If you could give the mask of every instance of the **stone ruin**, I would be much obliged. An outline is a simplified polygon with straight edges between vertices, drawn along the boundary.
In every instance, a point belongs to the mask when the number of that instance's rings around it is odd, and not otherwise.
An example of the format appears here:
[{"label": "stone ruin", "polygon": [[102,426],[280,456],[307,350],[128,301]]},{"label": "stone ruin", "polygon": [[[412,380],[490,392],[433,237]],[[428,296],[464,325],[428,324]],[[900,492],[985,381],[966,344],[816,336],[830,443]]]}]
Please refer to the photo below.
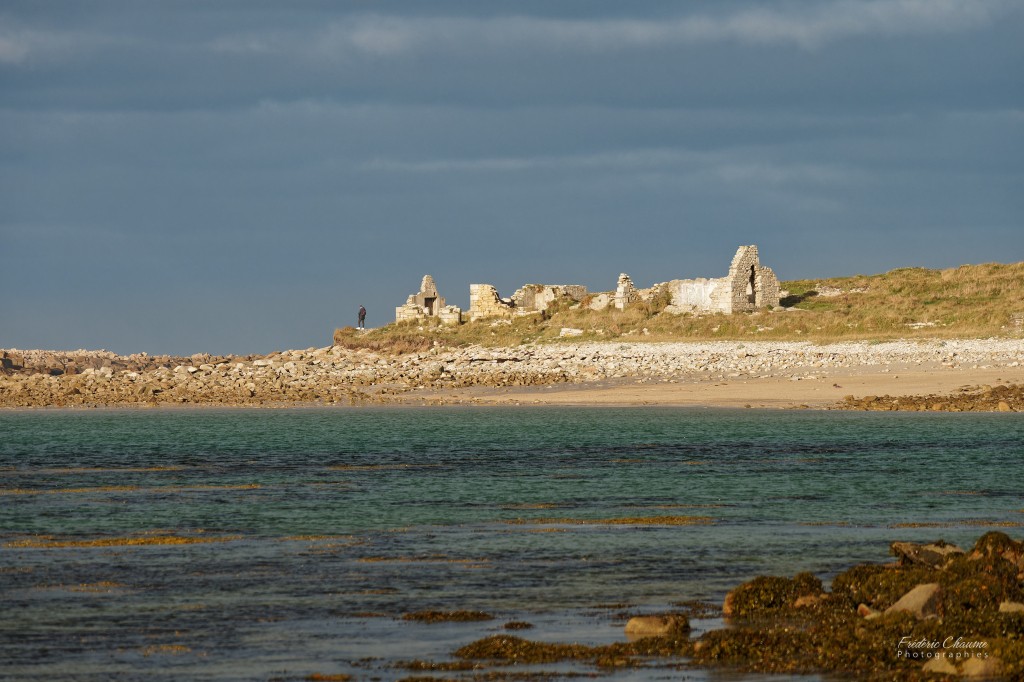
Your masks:
[{"label": "stone ruin", "polygon": [[780,300],[780,288],[778,279],[771,268],[760,265],[757,245],[739,246],[726,277],[713,279],[703,279],[673,280],[660,286],[666,288],[671,295],[671,312],[722,312],[728,314],[739,312],[750,312],[758,309],[778,307]]},{"label": "stone ruin", "polygon": [[515,303],[510,299],[502,299],[493,285],[487,284],[470,284],[470,293],[469,322],[471,322],[486,318],[498,318],[511,317],[515,311]]},{"label": "stone ruin", "polygon": [[661,294],[668,294],[670,304],[665,308],[670,313],[717,312],[728,314],[736,312],[750,312],[758,309],[773,308],[779,305],[781,293],[779,283],[772,269],[759,263],[758,248],[754,245],[739,247],[732,261],[727,276],[720,278],[702,278],[670,281],[654,285],[646,289],[637,289],[630,276],[624,273],[619,276],[615,291],[591,295],[587,306],[594,310],[601,310],[611,307],[621,310],[638,301],[649,301]]},{"label": "stone ruin", "polygon": [[493,284],[470,284],[470,299],[469,322],[487,318],[509,318],[519,315],[526,315],[545,312],[556,301],[568,299],[574,302],[581,302],[588,294],[586,287],[582,285],[556,285],[528,284],[519,289],[509,298],[501,298]]},{"label": "stone ruin", "polygon": [[[502,298],[494,286],[489,284],[471,284],[468,321],[543,313],[555,302],[568,300],[578,304],[584,302],[592,310],[602,310],[611,307],[622,310],[637,302],[650,300],[667,292],[670,302],[666,310],[673,313],[700,312],[719,312],[728,314],[778,307],[780,299],[779,281],[770,267],[760,265],[757,245],[748,245],[737,248],[726,277],[670,280],[645,289],[638,289],[628,274],[620,274],[614,291],[590,294],[584,285],[554,285],[526,284],[509,298]],[[431,277],[426,275],[419,293],[410,296],[406,304],[396,309],[396,320],[422,320],[435,315],[448,324],[459,324],[462,320],[461,309],[454,306],[445,306]]]},{"label": "stone ruin", "polygon": [[439,319],[442,323],[456,325],[462,323],[462,310],[456,306],[446,306],[444,298],[440,296],[432,276],[428,274],[423,277],[419,292],[408,297],[406,303],[402,306],[396,307],[396,322],[411,321],[423,321],[433,317]]}]

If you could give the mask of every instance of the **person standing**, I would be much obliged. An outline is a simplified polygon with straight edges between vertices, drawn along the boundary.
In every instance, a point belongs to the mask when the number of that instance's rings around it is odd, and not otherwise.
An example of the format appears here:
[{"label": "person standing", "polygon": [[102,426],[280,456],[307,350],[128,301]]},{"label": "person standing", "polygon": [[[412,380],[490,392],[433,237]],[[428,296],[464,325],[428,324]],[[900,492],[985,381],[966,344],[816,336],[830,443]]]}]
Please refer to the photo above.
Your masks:
[{"label": "person standing", "polygon": [[366,310],[364,306],[360,305],[358,312],[358,329],[364,329],[366,314]]}]

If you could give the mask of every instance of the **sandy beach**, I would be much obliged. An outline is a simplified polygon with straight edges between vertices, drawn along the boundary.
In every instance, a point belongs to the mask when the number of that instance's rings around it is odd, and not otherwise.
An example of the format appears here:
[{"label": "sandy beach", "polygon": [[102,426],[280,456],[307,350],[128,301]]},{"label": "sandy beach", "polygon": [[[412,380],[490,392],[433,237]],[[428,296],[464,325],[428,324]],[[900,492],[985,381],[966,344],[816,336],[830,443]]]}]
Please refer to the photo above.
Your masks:
[{"label": "sandy beach", "polygon": [[[277,352],[264,356],[121,356],[105,351],[2,351],[5,372],[0,377],[0,407],[32,407],[202,405],[278,407],[305,404],[407,404],[698,405],[728,407],[824,409],[874,396],[941,396],[1024,383],[1024,341],[1017,339],[970,339],[816,344],[805,342],[552,343],[503,348],[435,348],[425,352],[394,355],[334,346]],[[1005,406],[1015,411],[1020,405],[1008,399]]]},{"label": "sandy beach", "polygon": [[453,402],[471,401],[482,404],[612,405],[659,405],[789,409],[800,408],[822,409],[834,406],[846,396],[897,395],[918,396],[953,393],[964,388],[988,385],[1024,383],[1024,371],[1018,367],[994,369],[906,369],[884,372],[853,368],[837,370],[797,381],[778,377],[754,378],[720,382],[710,381],[677,382],[642,380],[522,388],[432,392],[433,396]]}]

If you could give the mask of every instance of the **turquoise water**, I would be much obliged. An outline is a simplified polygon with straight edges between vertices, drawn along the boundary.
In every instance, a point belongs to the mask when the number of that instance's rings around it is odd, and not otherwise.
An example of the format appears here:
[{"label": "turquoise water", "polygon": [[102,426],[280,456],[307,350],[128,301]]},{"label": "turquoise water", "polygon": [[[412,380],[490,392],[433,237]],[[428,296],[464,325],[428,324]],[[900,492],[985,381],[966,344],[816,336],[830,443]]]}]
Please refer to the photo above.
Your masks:
[{"label": "turquoise water", "polygon": [[[0,657],[0,679],[303,679],[312,673],[349,673],[360,679],[396,680],[413,674],[394,665],[414,659],[446,661],[460,645],[497,632],[510,620],[528,621],[536,627],[516,634],[535,639],[600,643],[620,640],[625,617],[694,600],[719,603],[728,589],[756,575],[811,571],[826,579],[855,562],[886,561],[889,541],[942,539],[967,545],[995,524],[1024,523],[1024,421],[1018,415],[857,413],[651,408],[518,408],[87,411],[11,412],[0,414]],[[497,617],[485,623],[429,625],[400,620],[402,614],[425,609],[486,610]],[[611,679],[713,679],[705,672],[656,668],[609,673]],[[665,516],[703,517],[691,525],[575,523]],[[124,544],[129,537],[161,542],[170,537],[216,540],[205,544]],[[544,666],[545,671],[595,673],[587,666]]]}]

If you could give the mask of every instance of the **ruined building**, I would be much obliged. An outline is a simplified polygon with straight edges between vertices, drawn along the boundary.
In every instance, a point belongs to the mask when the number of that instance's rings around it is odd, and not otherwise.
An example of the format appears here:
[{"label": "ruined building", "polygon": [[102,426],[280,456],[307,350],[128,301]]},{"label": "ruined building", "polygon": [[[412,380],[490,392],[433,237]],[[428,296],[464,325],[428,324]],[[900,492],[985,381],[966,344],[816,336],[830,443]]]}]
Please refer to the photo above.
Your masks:
[{"label": "ruined building", "polygon": [[470,284],[470,293],[469,322],[487,318],[511,317],[516,310],[512,299],[502,299],[493,285],[487,284]]},{"label": "ruined building", "polygon": [[469,320],[474,321],[480,319],[496,317],[509,317],[544,312],[553,303],[559,300],[568,299],[574,302],[582,301],[587,295],[587,288],[582,285],[554,285],[528,284],[519,289],[509,298],[502,299],[493,285],[487,284],[470,284],[470,299]]},{"label": "ruined building", "polygon": [[[638,301],[649,301],[660,294],[668,294],[670,303],[666,310],[674,313],[697,312],[719,312],[728,314],[777,307],[780,299],[779,283],[772,269],[760,264],[757,245],[739,246],[725,277],[671,280],[645,289],[638,289],[628,274],[620,274],[614,291],[590,294],[584,285],[552,285],[528,284],[519,289],[509,298],[502,298],[494,286],[489,284],[471,284],[468,321],[542,313],[557,301],[584,302],[592,310],[602,310],[611,307],[622,311]],[[448,323],[457,324],[462,320],[461,310],[453,306],[445,306],[431,277],[426,275],[419,293],[410,296],[406,304],[396,309],[396,320],[420,320],[435,316]]]},{"label": "ruined building", "polygon": [[750,245],[739,247],[732,261],[727,276],[720,278],[679,279],[654,285],[646,289],[638,289],[628,274],[620,273],[615,291],[593,294],[588,301],[588,308],[601,311],[611,306],[621,311],[637,301],[649,301],[660,294],[667,293],[670,302],[666,310],[673,313],[700,312],[719,312],[729,314],[779,306],[780,290],[778,281],[771,268],[760,265],[757,246]]},{"label": "ruined building", "polygon": [[409,321],[421,321],[433,317],[438,318],[442,323],[451,324],[458,324],[462,322],[461,309],[455,306],[446,306],[444,298],[440,296],[433,278],[428,274],[423,277],[419,292],[415,294],[411,294],[403,306],[396,307],[396,322]]},{"label": "ruined building", "polygon": [[739,246],[734,256],[727,275],[723,278],[674,280],[664,284],[671,296],[671,308],[673,312],[694,312],[701,311],[731,313],[778,307],[780,299],[780,288],[778,280],[770,267],[760,265],[757,245]]}]

